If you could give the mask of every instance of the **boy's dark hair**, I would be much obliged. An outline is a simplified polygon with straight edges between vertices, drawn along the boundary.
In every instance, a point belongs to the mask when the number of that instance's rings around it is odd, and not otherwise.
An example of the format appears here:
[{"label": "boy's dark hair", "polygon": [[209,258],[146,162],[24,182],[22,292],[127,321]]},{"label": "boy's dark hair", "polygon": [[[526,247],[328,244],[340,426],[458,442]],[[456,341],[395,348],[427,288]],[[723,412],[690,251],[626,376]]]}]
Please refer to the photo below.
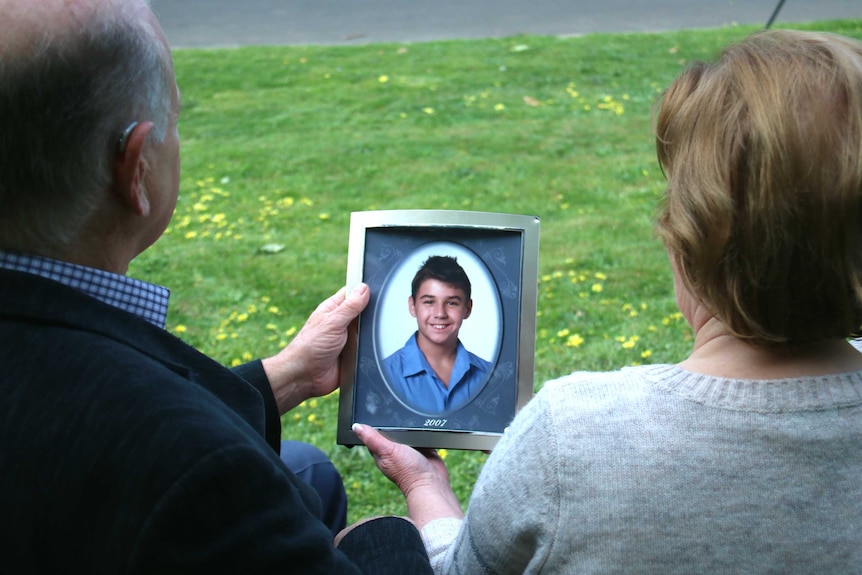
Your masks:
[{"label": "boy's dark hair", "polygon": [[465,295],[466,301],[469,301],[471,297],[471,284],[467,275],[461,266],[457,262],[456,258],[449,256],[430,256],[425,261],[414,276],[411,286],[411,296],[415,299],[418,291],[423,282],[427,280],[432,279],[448,284],[462,290]]}]

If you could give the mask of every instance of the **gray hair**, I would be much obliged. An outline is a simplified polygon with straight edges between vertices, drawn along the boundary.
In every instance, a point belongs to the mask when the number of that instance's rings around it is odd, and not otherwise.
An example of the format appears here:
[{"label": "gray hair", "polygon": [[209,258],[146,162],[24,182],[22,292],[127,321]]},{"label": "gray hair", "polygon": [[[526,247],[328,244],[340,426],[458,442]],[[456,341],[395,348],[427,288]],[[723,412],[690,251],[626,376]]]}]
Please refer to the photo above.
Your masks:
[{"label": "gray hair", "polygon": [[151,21],[140,17],[141,12],[130,7],[147,7],[146,0],[102,2],[77,30],[53,31],[34,41],[31,48],[11,54],[0,54],[0,207],[0,248],[51,256],[62,253],[74,244],[103,201],[113,179],[112,166],[118,152],[118,140],[130,122],[148,120],[156,124],[149,137],[158,142],[166,137],[170,107],[171,71],[170,54]]}]

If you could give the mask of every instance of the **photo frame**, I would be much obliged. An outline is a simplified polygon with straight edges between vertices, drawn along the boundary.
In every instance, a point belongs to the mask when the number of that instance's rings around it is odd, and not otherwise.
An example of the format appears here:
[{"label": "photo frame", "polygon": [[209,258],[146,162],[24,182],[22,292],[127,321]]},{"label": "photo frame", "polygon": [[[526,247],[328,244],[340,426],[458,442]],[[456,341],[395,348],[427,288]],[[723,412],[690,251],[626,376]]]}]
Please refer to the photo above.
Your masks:
[{"label": "photo frame", "polygon": [[[370,424],[394,440],[414,447],[477,450],[492,449],[516,413],[533,396],[540,218],[526,215],[446,210],[389,210],[351,213],[347,270],[348,290],[364,281],[371,291],[369,304],[349,329],[347,343],[342,354],[337,443],[348,446],[362,444],[351,429],[354,423]],[[419,268],[433,255],[455,260],[469,279],[471,304],[456,334],[460,345],[458,353],[470,358],[470,368],[445,401],[457,398],[457,402],[442,408],[412,394],[425,392],[416,377],[401,365],[430,365],[419,347],[420,322],[411,294],[411,284]],[[432,329],[455,329],[443,324]]]}]

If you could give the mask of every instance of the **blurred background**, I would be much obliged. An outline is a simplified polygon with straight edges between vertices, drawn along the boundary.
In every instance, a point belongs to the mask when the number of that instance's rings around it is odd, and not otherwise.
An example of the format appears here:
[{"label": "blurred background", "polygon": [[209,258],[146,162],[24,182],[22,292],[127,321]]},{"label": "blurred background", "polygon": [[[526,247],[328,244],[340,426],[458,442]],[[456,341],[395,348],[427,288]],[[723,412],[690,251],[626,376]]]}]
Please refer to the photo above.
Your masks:
[{"label": "blurred background", "polygon": [[301,0],[152,0],[153,9],[158,15],[173,47],[220,47],[250,45],[348,44],[384,42],[419,42],[433,40],[502,37],[520,34],[575,35],[596,32],[630,32],[659,31],[686,28],[712,28],[737,24],[766,25],[775,15],[775,22],[801,22],[862,17],[862,2],[856,0],[681,0]]}]

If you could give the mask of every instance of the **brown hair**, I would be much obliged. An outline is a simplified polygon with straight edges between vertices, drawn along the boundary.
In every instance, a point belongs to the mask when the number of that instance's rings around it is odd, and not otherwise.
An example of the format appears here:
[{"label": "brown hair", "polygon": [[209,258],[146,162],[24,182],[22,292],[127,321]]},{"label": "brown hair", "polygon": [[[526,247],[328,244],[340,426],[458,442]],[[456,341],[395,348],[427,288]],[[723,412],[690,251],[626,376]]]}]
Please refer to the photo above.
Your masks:
[{"label": "brown hair", "polygon": [[758,344],[797,343],[853,335],[862,323],[862,43],[835,35],[775,30],[756,34],[725,49],[715,64],[699,62],[688,67],[662,96],[656,119],[657,156],[669,183],[655,228],[677,264],[683,284],[737,336]]}]

